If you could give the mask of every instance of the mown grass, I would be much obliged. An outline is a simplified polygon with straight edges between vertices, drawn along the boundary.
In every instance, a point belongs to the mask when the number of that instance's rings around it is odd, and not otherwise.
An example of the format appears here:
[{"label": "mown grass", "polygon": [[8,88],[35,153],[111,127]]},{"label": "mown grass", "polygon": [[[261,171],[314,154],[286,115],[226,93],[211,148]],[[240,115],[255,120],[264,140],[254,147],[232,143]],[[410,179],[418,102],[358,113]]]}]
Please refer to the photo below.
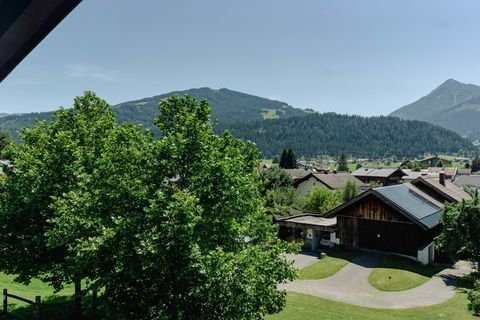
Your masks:
[{"label": "mown grass", "polygon": [[[15,277],[16,276],[0,273],[0,289],[7,289],[8,293],[20,296],[33,301],[37,295],[43,298],[50,296],[54,294],[54,289],[41,281],[36,279],[33,279],[28,286],[19,283],[14,281]],[[73,285],[69,285],[62,290],[55,295],[57,296],[69,296],[74,294]],[[12,305],[25,305],[26,303],[13,299],[9,299],[9,304],[12,303]]]},{"label": "mown grass", "polygon": [[381,291],[401,291],[413,288],[421,285],[428,281],[437,273],[444,269],[444,266],[434,265],[427,265],[425,266],[406,258],[395,256],[383,256],[378,264],[369,275],[368,280],[371,285]]},{"label": "mown grass", "polygon": [[280,117],[277,114],[277,110],[275,109],[263,109],[262,111],[262,115],[264,120],[272,119],[276,119]]},{"label": "mown grass", "polygon": [[358,256],[358,252],[354,251],[342,250],[337,250],[328,252],[326,256],[322,258],[317,262],[300,270],[298,279],[321,279],[326,278],[332,276],[345,266],[354,258]]},{"label": "mown grass", "polygon": [[302,294],[298,293],[289,292],[287,298],[287,303],[286,307],[280,314],[265,317],[269,320],[302,320],[307,319],[314,320],[318,319],[323,320],[423,320],[433,320],[438,319],[447,320],[469,320],[478,319],[467,310],[467,300],[466,295],[463,291],[459,290],[453,298],[446,302],[436,305],[427,307],[406,309],[380,309],[361,307]]},{"label": "mown grass", "polygon": [[[9,293],[34,301],[36,296],[40,296],[42,300],[42,311],[43,319],[50,320],[65,320],[73,318],[73,298],[74,290],[73,285],[66,286],[59,292],[54,292],[54,289],[41,281],[37,279],[33,279],[29,285],[24,285],[14,281],[15,276],[0,273],[0,289],[6,288]],[[34,319],[34,308],[30,305],[24,302],[12,298],[8,298],[8,309],[9,319],[29,320]],[[90,296],[86,296],[83,300],[83,304],[86,312],[86,319],[89,319],[90,307],[91,301]],[[103,315],[98,319],[110,319],[107,312],[103,309],[99,309],[99,314]],[[118,319],[112,316],[111,319]]]}]

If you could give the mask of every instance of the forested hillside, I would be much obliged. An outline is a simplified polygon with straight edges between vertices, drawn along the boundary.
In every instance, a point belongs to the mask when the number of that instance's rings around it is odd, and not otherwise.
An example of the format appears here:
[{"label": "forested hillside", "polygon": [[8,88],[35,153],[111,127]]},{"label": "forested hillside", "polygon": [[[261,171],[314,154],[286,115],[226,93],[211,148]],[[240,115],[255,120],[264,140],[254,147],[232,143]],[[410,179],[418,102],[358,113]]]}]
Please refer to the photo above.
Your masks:
[{"label": "forested hillside", "polygon": [[[470,142],[451,131],[425,122],[404,120],[392,117],[377,117],[367,118],[359,116],[349,116],[332,113],[320,114],[316,113],[308,114],[305,110],[293,108],[282,102],[262,98],[226,89],[215,90],[206,88],[175,92],[116,105],[114,109],[118,123],[129,122],[140,123],[146,128],[150,128],[158,138],[159,133],[152,123],[158,108],[158,102],[162,99],[175,94],[181,95],[188,94],[194,97],[207,99],[212,107],[213,118],[219,119],[214,129],[218,132],[228,128],[239,138],[255,141],[265,157],[272,157],[279,154],[284,148],[293,148],[298,156],[313,156],[324,154],[335,156],[343,153],[359,157],[375,157],[391,154],[399,156],[418,156],[427,153],[454,153],[460,150],[471,151],[475,148]],[[15,136],[17,131],[24,127],[31,126],[37,118],[50,120],[53,112],[0,116],[0,127],[9,131]]]},{"label": "forested hillside", "polygon": [[[181,91],[177,91],[152,97],[142,99],[118,104],[113,107],[116,114],[116,118],[119,123],[128,122],[140,123],[146,128],[154,128],[153,123],[154,116],[157,114],[159,101],[173,95],[183,95],[187,94],[198,99],[207,99],[212,108],[212,118],[217,120],[220,125],[224,126],[238,121],[245,122],[266,119],[279,119],[294,116],[300,116],[308,114],[304,110],[292,107],[283,102],[268,99],[226,89],[221,89],[217,90],[208,88],[200,88]],[[15,136],[17,136],[17,131],[34,124],[36,118],[50,120],[53,113],[50,112],[16,115],[12,115],[0,118],[0,127],[9,131]],[[158,133],[157,129],[153,129],[154,133]]]},{"label": "forested hillside", "polygon": [[272,157],[281,153],[284,148],[293,148],[297,155],[309,157],[323,154],[336,155],[343,153],[358,157],[378,157],[387,154],[392,154],[398,157],[411,157],[420,156],[426,153],[454,153],[461,150],[472,151],[475,147],[468,140],[453,132],[435,125],[419,121],[404,120],[392,117],[366,117],[327,113],[323,114],[314,114],[304,117],[298,117],[245,124],[235,124],[229,127],[230,131],[237,137],[254,141],[265,157]]}]

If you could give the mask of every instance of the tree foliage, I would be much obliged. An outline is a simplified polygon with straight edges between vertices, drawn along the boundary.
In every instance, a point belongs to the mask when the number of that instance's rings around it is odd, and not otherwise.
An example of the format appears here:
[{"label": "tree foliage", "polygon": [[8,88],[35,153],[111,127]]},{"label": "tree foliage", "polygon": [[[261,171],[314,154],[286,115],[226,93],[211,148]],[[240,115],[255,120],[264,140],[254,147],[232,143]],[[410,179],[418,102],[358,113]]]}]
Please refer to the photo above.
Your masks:
[{"label": "tree foliage", "polygon": [[347,202],[354,198],[360,193],[360,189],[359,186],[352,181],[347,181],[346,185],[344,187],[341,191],[343,196],[343,202]]},{"label": "tree foliage", "polygon": [[304,204],[304,209],[308,211],[318,212],[324,214],[338,206],[342,204],[343,198],[343,193],[341,192],[332,191],[324,187],[316,187],[305,197]]},{"label": "tree foliage", "polygon": [[[259,97],[223,88],[218,90],[205,87],[173,92],[137,100],[120,103],[112,108],[115,113],[116,119],[119,124],[125,123],[140,124],[151,130],[155,137],[160,137],[160,130],[154,125],[154,120],[158,112],[158,106],[160,101],[173,95],[188,95],[198,99],[206,99],[210,103],[212,111],[212,119],[217,120],[219,125],[223,128],[228,125],[235,122],[263,121],[264,116],[267,112],[271,112],[275,117],[282,118],[307,115],[308,113],[301,109],[295,108],[283,102]],[[41,112],[0,117],[0,128],[7,130],[16,137],[17,133],[24,128],[34,125],[36,119],[52,121],[53,112]]]},{"label": "tree foliage", "polygon": [[313,157],[320,155],[329,155],[334,156],[343,153],[357,157],[380,158],[387,154],[401,158],[405,157],[409,158],[422,157],[425,153],[436,154],[443,154],[456,153],[462,149],[468,154],[473,154],[476,149],[470,141],[451,131],[425,122],[398,119],[393,117],[365,117],[350,115],[341,115],[333,113],[326,113],[322,114],[312,114],[302,117],[232,124],[228,126],[234,136],[255,142],[264,157],[272,157],[282,151],[286,147],[295,147],[296,156]]},{"label": "tree foliage", "polygon": [[293,150],[291,149],[283,149],[282,153],[281,154],[279,164],[280,168],[287,169],[293,169],[297,167],[297,163],[295,154]]},{"label": "tree foliage", "polygon": [[260,176],[261,180],[265,182],[265,189],[268,190],[277,188],[282,187],[287,187],[292,185],[292,178],[290,174],[284,170],[278,167],[271,167],[271,168],[260,171]]},{"label": "tree foliage", "polygon": [[295,188],[291,186],[287,186],[285,187],[280,187],[268,190],[267,190],[265,198],[266,198],[266,206],[268,212],[274,215],[284,215],[289,213],[289,208],[302,209],[303,207],[303,203],[304,199],[299,194]]},{"label": "tree foliage", "polygon": [[443,231],[437,239],[438,245],[451,255],[471,261],[479,271],[480,263],[480,201],[477,192],[471,200],[464,201],[454,204],[447,204],[444,208],[442,219]]},{"label": "tree foliage", "polygon": [[0,207],[0,269],[18,275],[20,281],[27,282],[34,277],[39,277],[58,288],[77,279],[85,279],[90,287],[101,289],[106,301],[131,319],[144,319],[154,317],[161,319],[261,319],[265,314],[279,312],[285,304],[285,292],[277,290],[277,283],[294,277],[294,268],[281,253],[291,251],[293,247],[277,240],[275,230],[264,210],[258,169],[258,152],[253,145],[236,139],[227,133],[220,136],[214,134],[210,122],[210,107],[205,101],[199,102],[189,97],[173,97],[160,102],[160,115],[155,122],[162,134],[161,140],[154,140],[139,127],[125,124],[117,125],[111,107],[90,91],[75,100],[74,108],[55,113],[52,122],[41,122],[21,134],[22,144],[8,148],[16,169],[8,171]]},{"label": "tree foliage", "polygon": [[346,156],[342,153],[337,163],[337,170],[340,171],[345,172],[349,172],[348,164]]},{"label": "tree foliage", "polygon": [[468,309],[472,311],[475,315],[479,316],[480,314],[480,283],[475,283],[474,288],[468,291],[468,301],[469,299]]},{"label": "tree foliage", "polygon": [[480,171],[480,156],[476,156],[472,161],[471,166],[472,172],[475,172]]},{"label": "tree foliage", "polygon": [[12,137],[10,133],[8,131],[0,129],[0,158],[1,156],[3,151],[12,141]]}]

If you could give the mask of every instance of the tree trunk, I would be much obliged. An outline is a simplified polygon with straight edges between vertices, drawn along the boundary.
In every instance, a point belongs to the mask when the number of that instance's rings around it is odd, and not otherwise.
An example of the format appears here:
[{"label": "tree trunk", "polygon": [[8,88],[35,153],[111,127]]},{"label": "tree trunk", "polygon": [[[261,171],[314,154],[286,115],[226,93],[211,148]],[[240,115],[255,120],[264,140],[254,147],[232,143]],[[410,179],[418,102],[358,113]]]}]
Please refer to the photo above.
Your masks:
[{"label": "tree trunk", "polygon": [[75,316],[75,320],[82,320],[82,304],[81,285],[81,279],[77,277],[76,276],[74,280],[75,294],[75,311],[74,309]]}]

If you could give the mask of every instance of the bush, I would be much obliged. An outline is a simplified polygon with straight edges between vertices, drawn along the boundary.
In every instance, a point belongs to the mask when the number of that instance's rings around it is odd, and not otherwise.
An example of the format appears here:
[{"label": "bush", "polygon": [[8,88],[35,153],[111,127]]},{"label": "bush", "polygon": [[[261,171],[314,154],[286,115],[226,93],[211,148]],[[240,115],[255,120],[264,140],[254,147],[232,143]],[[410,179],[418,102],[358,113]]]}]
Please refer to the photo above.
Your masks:
[{"label": "bush", "polygon": [[469,302],[468,307],[469,310],[473,311],[474,314],[478,316],[480,315],[480,285],[478,282],[474,289],[471,289],[468,293],[468,298]]},{"label": "bush", "polygon": [[331,191],[323,187],[316,187],[306,196],[304,206],[304,210],[316,212],[324,214],[336,207],[342,204],[343,193],[339,192]]}]

